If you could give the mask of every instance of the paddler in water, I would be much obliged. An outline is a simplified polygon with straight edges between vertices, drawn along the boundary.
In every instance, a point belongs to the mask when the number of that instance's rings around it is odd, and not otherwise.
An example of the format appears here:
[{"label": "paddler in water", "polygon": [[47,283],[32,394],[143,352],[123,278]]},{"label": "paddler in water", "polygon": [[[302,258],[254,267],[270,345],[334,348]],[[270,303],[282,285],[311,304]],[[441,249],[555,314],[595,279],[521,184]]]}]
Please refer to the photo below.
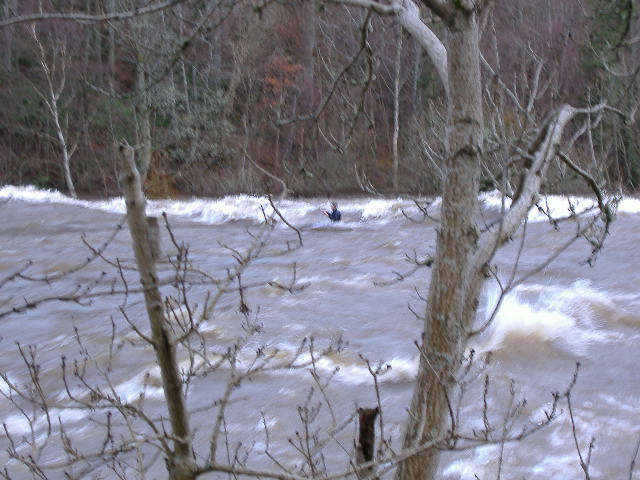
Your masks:
[{"label": "paddler in water", "polygon": [[331,202],[331,211],[323,211],[323,212],[330,220],[334,222],[342,220],[341,219],[341,213],[338,209],[338,204],[335,202]]}]

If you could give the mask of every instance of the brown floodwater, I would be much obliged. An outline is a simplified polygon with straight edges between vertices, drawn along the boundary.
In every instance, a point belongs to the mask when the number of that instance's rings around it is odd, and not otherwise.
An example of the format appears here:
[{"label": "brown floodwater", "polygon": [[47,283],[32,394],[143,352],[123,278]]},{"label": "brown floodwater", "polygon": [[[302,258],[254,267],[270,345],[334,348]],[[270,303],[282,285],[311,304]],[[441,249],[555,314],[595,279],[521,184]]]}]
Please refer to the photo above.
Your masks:
[{"label": "brown floodwater", "polygon": [[[202,318],[195,346],[203,354],[192,364],[185,348],[178,349],[183,372],[217,362],[232,346],[242,345],[236,367],[241,371],[252,364],[257,350],[274,353],[272,366],[249,377],[236,388],[225,416],[226,444],[219,445],[219,460],[232,456],[239,443],[249,451],[249,467],[276,471],[280,464],[291,468],[304,460],[288,441],[304,430],[300,406],[320,406],[312,431],[324,442],[318,452],[331,473],[348,468],[357,428],[353,420],[332,437],[332,428],[351,418],[358,407],[376,406],[378,392],[383,414],[385,439],[396,451],[400,445],[417,364],[416,342],[420,337],[429,270],[423,267],[400,281],[393,281],[412,270],[411,258],[433,253],[437,224],[431,219],[415,223],[419,213],[411,200],[351,198],[339,201],[344,221],[332,225],[320,212],[328,203],[322,199],[292,200],[281,203],[281,212],[302,234],[303,246],[297,249],[298,235],[279,221],[261,252],[242,273],[243,297],[257,331],[248,337],[236,281],[207,314],[203,308],[224,273],[238,264],[233,256],[248,250],[262,230],[262,206],[269,210],[266,200],[249,197],[150,202],[150,214],[167,213],[176,242],[187,245],[192,268],[185,285],[177,284],[171,263],[177,251],[166,230],[162,229],[163,260],[157,265],[166,297],[176,297],[183,285],[195,318]],[[70,376],[66,388],[62,376],[62,356],[69,370],[75,361],[85,369],[88,383],[144,410],[155,427],[161,430],[167,415],[153,351],[137,334],[148,332],[143,302],[139,293],[128,231],[117,227],[124,222],[122,200],[75,202],[55,194],[40,194],[29,189],[3,190],[0,198],[12,198],[0,206],[0,344],[1,348],[0,415],[19,455],[39,454],[42,465],[57,466],[67,458],[59,440],[60,423],[79,452],[91,453],[105,443],[106,410],[85,411],[69,398],[88,399],[88,389]],[[483,371],[473,369],[459,403],[461,429],[471,436],[485,428],[483,393],[485,374],[490,376],[487,417],[499,438],[513,387],[516,401],[526,398],[520,417],[512,421],[516,430],[539,422],[551,406],[553,392],[565,392],[579,361],[581,367],[571,397],[577,443],[584,456],[595,437],[590,467],[591,478],[628,478],[640,432],[640,350],[640,273],[640,212],[632,202],[620,210],[604,249],[592,267],[585,263],[591,247],[582,240],[507,295],[491,326],[470,341],[480,365],[491,351],[491,361]],[[563,412],[554,422],[521,441],[442,453],[440,478],[446,479],[501,478],[553,479],[584,479],[566,401],[559,403]],[[506,281],[517,258],[518,272],[527,272],[544,263],[552,251],[573,236],[576,229],[568,223],[555,230],[547,222],[531,220],[523,243],[520,231],[494,260],[501,280]],[[189,381],[187,393],[197,457],[207,456],[220,401],[234,369],[226,362]],[[54,426],[50,437],[44,412],[12,393],[7,381],[28,390],[29,379],[22,353],[32,346],[37,355],[38,375]],[[300,344],[312,338],[316,352],[339,340],[344,348],[317,361],[318,385],[308,368],[274,368],[293,360]],[[127,429],[115,413],[113,419],[118,439],[152,439],[154,431],[137,417]],[[16,479],[34,477],[6,454],[10,445],[6,432],[0,432],[0,461]],[[148,478],[164,478],[164,459],[149,448],[141,449]],[[478,323],[488,315],[498,297],[498,287],[489,281],[483,294]],[[92,469],[70,468],[78,478],[116,478],[111,471],[93,465]],[[375,388],[364,358],[372,365],[389,365]],[[112,236],[103,254],[78,270],[83,263]],[[172,306],[183,320],[188,313],[180,300]],[[48,478],[65,478],[62,469],[51,468]],[[134,468],[138,459],[130,453],[123,457]],[[276,285],[290,285],[295,276],[295,286],[289,292]],[[38,307],[11,312],[35,301]],[[80,301],[58,301],[82,293]],[[11,277],[18,270],[31,279]]]}]

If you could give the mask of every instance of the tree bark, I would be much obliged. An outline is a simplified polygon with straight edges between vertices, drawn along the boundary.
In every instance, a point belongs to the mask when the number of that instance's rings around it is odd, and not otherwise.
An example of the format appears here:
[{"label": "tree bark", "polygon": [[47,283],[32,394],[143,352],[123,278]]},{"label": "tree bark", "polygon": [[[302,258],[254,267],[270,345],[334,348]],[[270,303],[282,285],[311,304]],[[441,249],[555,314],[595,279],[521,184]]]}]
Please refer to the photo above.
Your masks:
[{"label": "tree bark", "polygon": [[[449,103],[441,221],[427,303],[419,366],[403,448],[408,449],[424,446],[424,450],[400,464],[396,473],[396,480],[433,479],[437,472],[438,450],[427,446],[447,439],[450,432],[447,422],[451,417],[449,400],[456,385],[455,376],[463,361],[467,339],[476,316],[479,297],[488,264],[498,248],[515,233],[536,201],[551,161],[555,158],[565,127],[578,114],[591,114],[604,110],[604,104],[581,110],[566,104],[557,109],[540,128],[539,138],[534,141],[526,154],[531,165],[524,174],[520,190],[500,221],[481,233],[478,227],[480,164],[483,146],[483,116],[479,42],[478,9],[462,0],[450,3],[456,10],[444,19],[448,32],[447,59]],[[429,6],[446,7],[444,0],[422,0]]]},{"label": "tree bark", "polygon": [[[13,57],[14,30],[11,26],[7,28],[4,28],[2,33],[4,41],[3,50],[3,62],[6,72],[11,71],[12,67]],[[17,10],[17,0],[5,0],[3,8],[3,18],[6,19],[10,18],[11,14]]]},{"label": "tree bark", "polygon": [[169,475],[172,480],[192,480],[196,478],[192,447],[188,413],[186,407],[178,365],[174,341],[165,315],[161,293],[158,284],[158,279],[149,238],[149,229],[145,209],[146,202],[142,192],[141,181],[135,162],[133,148],[127,145],[121,145],[119,149],[122,157],[123,174],[121,179],[126,201],[128,223],[132,239],[135,257],[144,294],[147,313],[151,328],[151,337],[160,369],[165,398],[168,410],[174,444],[172,451],[166,452]]},{"label": "tree bark", "polygon": [[401,27],[397,28],[397,39],[395,63],[394,86],[393,94],[394,98],[393,124],[392,147],[393,160],[392,161],[392,183],[393,189],[396,193],[398,190],[398,181],[399,159],[398,145],[400,125],[399,113],[400,107],[400,86],[402,51],[403,32]]},{"label": "tree bark", "polygon": [[394,1],[394,7],[397,11],[396,16],[398,22],[402,25],[428,54],[436,70],[446,92],[448,93],[449,83],[449,75],[447,55],[447,49],[437,36],[433,32],[422,20],[420,16],[420,11],[417,5],[412,0]]},{"label": "tree bark", "polygon": [[139,51],[136,66],[136,70],[137,88],[140,96],[138,106],[138,132],[140,148],[140,152],[138,164],[139,171],[143,183],[147,175],[150,167],[152,154],[151,133],[151,118],[149,97],[146,67],[146,63],[144,59],[144,54]]},{"label": "tree bark", "polygon": [[[478,15],[474,10],[470,12],[459,12],[449,26],[448,59],[450,106],[447,134],[448,145],[442,206],[442,220],[437,242],[435,260],[429,291],[419,369],[410,410],[410,415],[403,447],[410,448],[443,438],[446,434],[445,421],[448,416],[448,396],[455,383],[454,375],[464,356],[465,331],[474,319],[482,278],[472,267],[472,260],[478,237],[475,221],[478,208],[478,183],[482,145],[482,132],[483,120],[479,52]],[[400,464],[397,473],[397,480],[434,478],[438,457],[436,449],[428,449]]]}]

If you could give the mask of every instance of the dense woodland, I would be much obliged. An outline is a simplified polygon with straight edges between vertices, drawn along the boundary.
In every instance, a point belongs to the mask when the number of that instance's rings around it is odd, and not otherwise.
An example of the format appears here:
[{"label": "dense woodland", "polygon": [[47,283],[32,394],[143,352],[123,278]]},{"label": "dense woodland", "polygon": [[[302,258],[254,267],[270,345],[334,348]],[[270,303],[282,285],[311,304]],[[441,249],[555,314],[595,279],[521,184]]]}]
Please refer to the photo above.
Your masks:
[{"label": "dense woodland", "polygon": [[[36,185],[82,196],[120,195],[115,143],[124,140],[136,147],[138,162],[146,176],[145,189],[150,196],[217,195],[267,192],[306,195],[365,193],[429,194],[439,191],[446,108],[442,86],[427,55],[391,16],[373,14],[368,10],[320,0],[221,0],[180,2],[174,8],[118,21],[90,22],[62,20],[10,23],[0,29],[2,52],[0,78],[0,177],[5,184]],[[572,0],[562,1],[498,0],[481,16],[486,135],[483,167],[485,188],[500,180],[503,162],[525,135],[526,123],[508,98],[511,93],[524,102],[534,86],[539,89],[532,111],[541,120],[563,101],[584,107],[605,100],[615,108],[635,113],[638,100],[638,4],[632,0]],[[572,146],[573,161],[596,173],[596,180],[612,189],[635,192],[640,181],[640,138],[637,127],[614,115],[592,118],[599,126]],[[97,14],[145,5],[137,0],[2,0],[0,22],[41,9],[45,12],[83,11]],[[545,187],[549,191],[578,189],[571,172],[557,166]],[[429,24],[436,33],[444,30],[435,16]]]}]

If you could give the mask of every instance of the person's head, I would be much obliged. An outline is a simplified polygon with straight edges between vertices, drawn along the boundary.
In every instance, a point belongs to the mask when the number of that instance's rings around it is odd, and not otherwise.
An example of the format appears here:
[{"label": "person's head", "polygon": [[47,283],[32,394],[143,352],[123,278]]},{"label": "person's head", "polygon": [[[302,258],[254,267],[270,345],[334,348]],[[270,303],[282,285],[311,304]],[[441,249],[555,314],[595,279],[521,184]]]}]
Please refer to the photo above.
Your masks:
[{"label": "person's head", "polygon": [[331,202],[331,209],[333,210],[337,210],[338,205],[337,202],[333,201],[335,202]]}]

